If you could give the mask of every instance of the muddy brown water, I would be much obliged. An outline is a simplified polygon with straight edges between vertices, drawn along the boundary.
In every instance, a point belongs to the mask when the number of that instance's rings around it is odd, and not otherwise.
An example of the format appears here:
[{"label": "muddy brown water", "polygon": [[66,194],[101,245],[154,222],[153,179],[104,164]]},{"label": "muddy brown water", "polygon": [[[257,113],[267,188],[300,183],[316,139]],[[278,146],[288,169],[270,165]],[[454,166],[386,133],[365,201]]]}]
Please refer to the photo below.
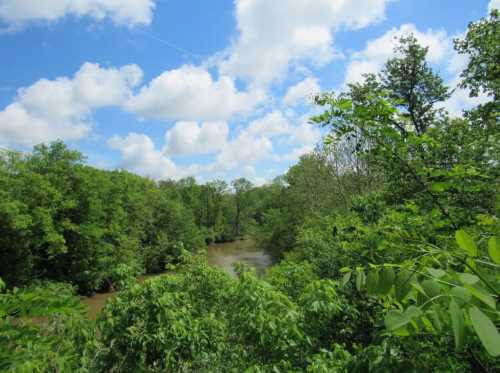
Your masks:
[{"label": "muddy brown water", "polygon": [[[234,264],[238,262],[243,262],[255,268],[257,275],[261,276],[272,263],[271,258],[262,251],[257,249],[254,241],[250,240],[240,240],[232,242],[212,244],[207,247],[207,261],[210,266],[221,268],[230,274],[235,276]],[[115,296],[116,292],[109,292],[107,293],[99,293],[83,299],[83,303],[87,305],[89,318],[95,319],[105,304],[107,300]],[[149,278],[160,276],[166,274],[158,274],[154,275],[143,275],[138,278],[138,282],[142,283]]]}]

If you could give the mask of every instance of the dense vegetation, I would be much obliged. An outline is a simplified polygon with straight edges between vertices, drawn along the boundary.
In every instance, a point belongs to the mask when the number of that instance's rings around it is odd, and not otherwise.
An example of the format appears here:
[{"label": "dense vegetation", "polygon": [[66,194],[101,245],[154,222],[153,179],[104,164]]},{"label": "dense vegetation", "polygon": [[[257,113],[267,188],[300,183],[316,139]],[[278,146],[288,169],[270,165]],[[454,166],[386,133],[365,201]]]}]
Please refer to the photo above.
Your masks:
[{"label": "dense vegetation", "polygon": [[[121,171],[104,171],[85,166],[80,155],[60,143],[36,147],[29,156],[6,151],[0,159],[0,260],[0,369],[8,371],[157,372],[171,371],[324,372],[433,371],[437,372],[499,371],[500,226],[499,215],[500,131],[498,115],[500,110],[500,24],[496,10],[488,17],[471,25],[463,39],[456,41],[456,49],[470,61],[461,75],[461,87],[469,89],[471,95],[486,94],[490,100],[454,119],[441,107],[452,92],[426,62],[426,51],[411,34],[401,39],[395,55],[379,75],[367,75],[363,82],[351,85],[344,92],[320,94],[315,100],[325,111],[310,120],[331,130],[324,142],[281,177],[258,189],[242,178],[234,182],[231,190],[223,181],[198,185],[193,178],[158,183]],[[207,242],[250,235],[278,261],[261,280],[247,267],[239,266],[237,279],[207,265],[201,247]],[[90,292],[112,286],[122,290],[104,309],[95,324],[87,319],[75,292]],[[168,263],[173,273],[138,284],[133,280],[136,273],[162,271]],[[33,326],[32,316],[48,316]]]},{"label": "dense vegetation", "polygon": [[234,180],[235,193],[231,193],[225,181],[215,181],[200,186],[192,177],[175,182],[155,182],[124,171],[104,171],[85,165],[83,156],[78,152],[70,150],[60,141],[49,145],[37,145],[30,155],[8,150],[0,152],[0,259],[1,263],[0,276],[9,286],[23,285],[35,279],[69,282],[76,286],[81,294],[112,287],[118,269],[126,266],[134,273],[164,271],[166,263],[175,263],[183,248],[191,252],[203,247],[206,242],[230,240],[244,235],[249,229],[250,214],[248,196],[252,186],[246,179]]}]

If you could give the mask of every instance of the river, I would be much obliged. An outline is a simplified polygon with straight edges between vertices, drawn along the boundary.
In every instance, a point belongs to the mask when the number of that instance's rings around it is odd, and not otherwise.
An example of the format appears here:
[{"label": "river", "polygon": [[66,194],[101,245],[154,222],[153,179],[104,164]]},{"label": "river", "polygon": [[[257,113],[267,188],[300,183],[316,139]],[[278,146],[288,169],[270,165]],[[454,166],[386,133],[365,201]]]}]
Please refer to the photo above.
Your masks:
[{"label": "river", "polygon": [[234,264],[237,262],[242,262],[254,267],[258,276],[263,275],[265,271],[271,264],[271,258],[262,251],[257,249],[253,240],[240,240],[238,241],[224,243],[212,244],[208,246],[207,255],[207,260],[209,265],[221,268],[235,277]]},{"label": "river", "polygon": [[[258,276],[261,276],[271,264],[271,258],[262,251],[257,249],[254,240],[238,240],[233,242],[212,244],[207,247],[207,261],[210,266],[221,268],[233,276],[235,276],[234,265],[237,262],[242,262],[254,267]],[[114,291],[106,293],[99,293],[83,299],[83,303],[86,304],[89,310],[88,315],[90,319],[95,319],[100,311],[104,306],[107,300],[115,295]],[[159,276],[160,275],[145,275],[138,278],[138,282],[142,282],[149,278]]]}]

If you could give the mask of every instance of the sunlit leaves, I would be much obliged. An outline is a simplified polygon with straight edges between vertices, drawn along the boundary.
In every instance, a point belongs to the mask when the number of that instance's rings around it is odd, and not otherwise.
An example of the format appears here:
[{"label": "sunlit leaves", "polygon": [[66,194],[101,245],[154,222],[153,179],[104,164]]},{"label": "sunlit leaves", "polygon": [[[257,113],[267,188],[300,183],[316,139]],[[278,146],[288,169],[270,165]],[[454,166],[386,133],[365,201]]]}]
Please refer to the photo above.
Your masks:
[{"label": "sunlit leaves", "polygon": [[461,249],[465,251],[472,257],[476,257],[478,253],[478,251],[477,247],[475,243],[469,235],[463,230],[458,230],[455,234],[455,236],[457,243]]},{"label": "sunlit leaves", "polygon": [[460,281],[464,284],[469,285],[473,285],[477,283],[478,283],[479,279],[477,276],[469,273],[459,273],[457,274]]},{"label": "sunlit leaves", "polygon": [[395,331],[405,326],[409,323],[413,321],[417,318],[422,315],[422,311],[418,307],[410,306],[403,312],[393,310],[388,312],[386,316],[384,321],[386,326],[389,331]]},{"label": "sunlit leaves", "polygon": [[460,308],[454,300],[450,300],[449,309],[454,337],[455,343],[455,349],[460,352],[463,349],[465,329],[464,324],[464,317],[462,309]]},{"label": "sunlit leaves", "polygon": [[457,287],[453,287],[450,291],[450,295],[452,295],[457,303],[462,306],[467,303],[471,301],[472,297],[472,295],[470,291],[464,287],[456,286]]},{"label": "sunlit leaves", "polygon": [[492,309],[496,309],[496,303],[492,296],[485,290],[482,288],[477,286],[465,285],[465,288],[476,298],[483,303],[488,306]]},{"label": "sunlit leaves", "polygon": [[500,335],[496,327],[488,316],[485,315],[480,309],[476,307],[472,307],[469,311],[469,315],[471,319],[472,325],[476,333],[481,341],[483,345],[490,355],[495,356],[495,357],[500,355]]},{"label": "sunlit leaves", "polygon": [[494,236],[489,239],[488,244],[488,252],[490,257],[496,264],[500,264],[500,238]]}]

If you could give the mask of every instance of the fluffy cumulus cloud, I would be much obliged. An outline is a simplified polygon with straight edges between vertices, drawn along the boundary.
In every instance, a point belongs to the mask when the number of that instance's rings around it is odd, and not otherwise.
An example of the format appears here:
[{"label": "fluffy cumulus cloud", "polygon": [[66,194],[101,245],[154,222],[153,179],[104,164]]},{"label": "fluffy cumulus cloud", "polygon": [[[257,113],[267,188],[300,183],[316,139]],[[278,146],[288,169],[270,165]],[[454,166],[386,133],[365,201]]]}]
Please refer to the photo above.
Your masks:
[{"label": "fluffy cumulus cloud", "polygon": [[265,184],[267,181],[265,178],[258,176],[257,172],[254,166],[248,165],[242,168],[239,173],[239,176],[245,177],[246,179],[250,180],[253,184],[257,186],[261,186]]},{"label": "fluffy cumulus cloud", "polygon": [[295,161],[300,158],[300,157],[313,151],[315,147],[314,145],[302,145],[304,146],[300,146],[293,149],[288,153],[277,157],[277,160],[282,161]]},{"label": "fluffy cumulus cloud", "polygon": [[413,24],[405,24],[397,28],[392,28],[379,38],[368,41],[364,50],[353,53],[347,69],[345,81],[347,83],[357,82],[362,79],[362,75],[368,73],[376,73],[380,71],[386,61],[394,55],[393,49],[397,44],[399,38],[404,35],[413,34],[417,39],[421,45],[428,47],[428,60],[435,65],[454,58],[454,56],[452,40],[444,30],[434,30],[430,29],[424,32],[419,31]]},{"label": "fluffy cumulus cloud", "polygon": [[280,111],[274,111],[269,113],[264,116],[253,121],[249,124],[245,131],[248,134],[255,137],[261,136],[272,137],[283,135],[291,133],[292,128],[289,122],[283,115]]},{"label": "fluffy cumulus cloud", "polygon": [[11,28],[17,28],[29,22],[42,21],[48,22],[55,21],[69,15],[78,16],[88,16],[98,21],[108,18],[112,19],[115,23],[132,26],[140,24],[150,24],[152,19],[152,15],[155,4],[155,0],[46,0],[42,1],[36,0],[0,0],[0,21],[6,24]]},{"label": "fluffy cumulus cloud", "polygon": [[30,87],[20,89],[15,100],[0,112],[0,143],[11,145],[31,146],[38,143],[52,141],[57,139],[70,140],[80,139],[88,134],[91,129],[90,116],[93,110],[107,106],[121,105],[130,98],[132,88],[138,85],[142,78],[142,71],[137,65],[128,65],[121,68],[103,68],[96,64],[85,63],[72,79],[64,77],[53,80],[41,79]]},{"label": "fluffy cumulus cloud", "polygon": [[280,111],[272,111],[259,118],[252,121],[233,138],[228,141],[215,158],[215,162],[208,167],[208,171],[219,172],[223,172],[237,169],[241,170],[246,167],[252,167],[256,164],[262,161],[273,159],[273,137],[288,136],[292,131],[292,126]]},{"label": "fluffy cumulus cloud", "polygon": [[312,7],[310,0],[236,0],[236,13],[238,36],[233,45],[227,50],[226,58],[221,59],[219,67],[223,73],[248,79],[254,82],[266,83],[283,77],[291,63],[310,62],[317,65],[322,65],[332,60],[336,53],[332,46],[335,31],[342,28],[353,29],[364,27],[383,18],[387,0],[317,0]]},{"label": "fluffy cumulus cloud", "polygon": [[[231,139],[216,157],[215,161],[209,168],[210,171],[221,172],[232,170],[241,170],[247,167],[252,167],[262,161],[275,161],[279,162],[297,159],[302,155],[313,150],[315,145],[321,139],[321,131],[317,128],[307,123],[305,117],[301,118],[297,123],[291,123],[280,111],[276,110],[266,114],[260,118],[250,122],[235,138]],[[283,155],[276,154],[273,144],[277,141],[292,150]]]},{"label": "fluffy cumulus cloud", "polygon": [[226,145],[217,156],[214,164],[210,166],[210,170],[219,171],[228,171],[241,167],[253,165],[261,161],[273,158],[272,157],[273,145],[270,138],[261,136],[256,137],[244,131]]},{"label": "fluffy cumulus cloud", "polygon": [[233,79],[227,76],[222,76],[215,81],[209,72],[203,68],[191,66],[183,66],[178,69],[167,71],[151,81],[149,85],[143,87],[139,93],[128,102],[127,109],[146,119],[155,119],[193,121],[213,121],[226,120],[236,114],[250,112],[257,104],[263,100],[264,96],[263,91],[240,92],[236,87]]},{"label": "fluffy cumulus cloud", "polygon": [[108,145],[113,149],[121,151],[122,157],[122,167],[142,175],[157,179],[174,178],[177,176],[177,169],[175,164],[159,150],[156,150],[153,141],[147,136],[143,134],[130,133],[125,137],[115,136],[108,141]]},{"label": "fluffy cumulus cloud", "polygon": [[500,0],[490,0],[489,6],[488,7],[488,11],[490,12],[495,9],[500,9]]},{"label": "fluffy cumulus cloud", "polygon": [[289,87],[283,99],[283,103],[286,105],[295,105],[299,103],[303,103],[321,91],[319,84],[316,78],[309,77],[294,85]]},{"label": "fluffy cumulus cloud", "polygon": [[164,149],[164,153],[176,155],[207,154],[222,150],[226,144],[229,132],[228,125],[224,122],[206,122],[199,124],[196,122],[177,122],[172,129],[166,132],[165,136],[166,144]]},{"label": "fluffy cumulus cloud", "polygon": [[314,150],[316,144],[320,141],[322,134],[321,130],[316,126],[313,125],[308,122],[309,115],[305,115],[299,119],[298,124],[294,125],[289,135],[286,139],[286,142],[292,146],[291,150],[285,154],[276,156],[276,161],[293,161],[299,159],[299,157]]}]

